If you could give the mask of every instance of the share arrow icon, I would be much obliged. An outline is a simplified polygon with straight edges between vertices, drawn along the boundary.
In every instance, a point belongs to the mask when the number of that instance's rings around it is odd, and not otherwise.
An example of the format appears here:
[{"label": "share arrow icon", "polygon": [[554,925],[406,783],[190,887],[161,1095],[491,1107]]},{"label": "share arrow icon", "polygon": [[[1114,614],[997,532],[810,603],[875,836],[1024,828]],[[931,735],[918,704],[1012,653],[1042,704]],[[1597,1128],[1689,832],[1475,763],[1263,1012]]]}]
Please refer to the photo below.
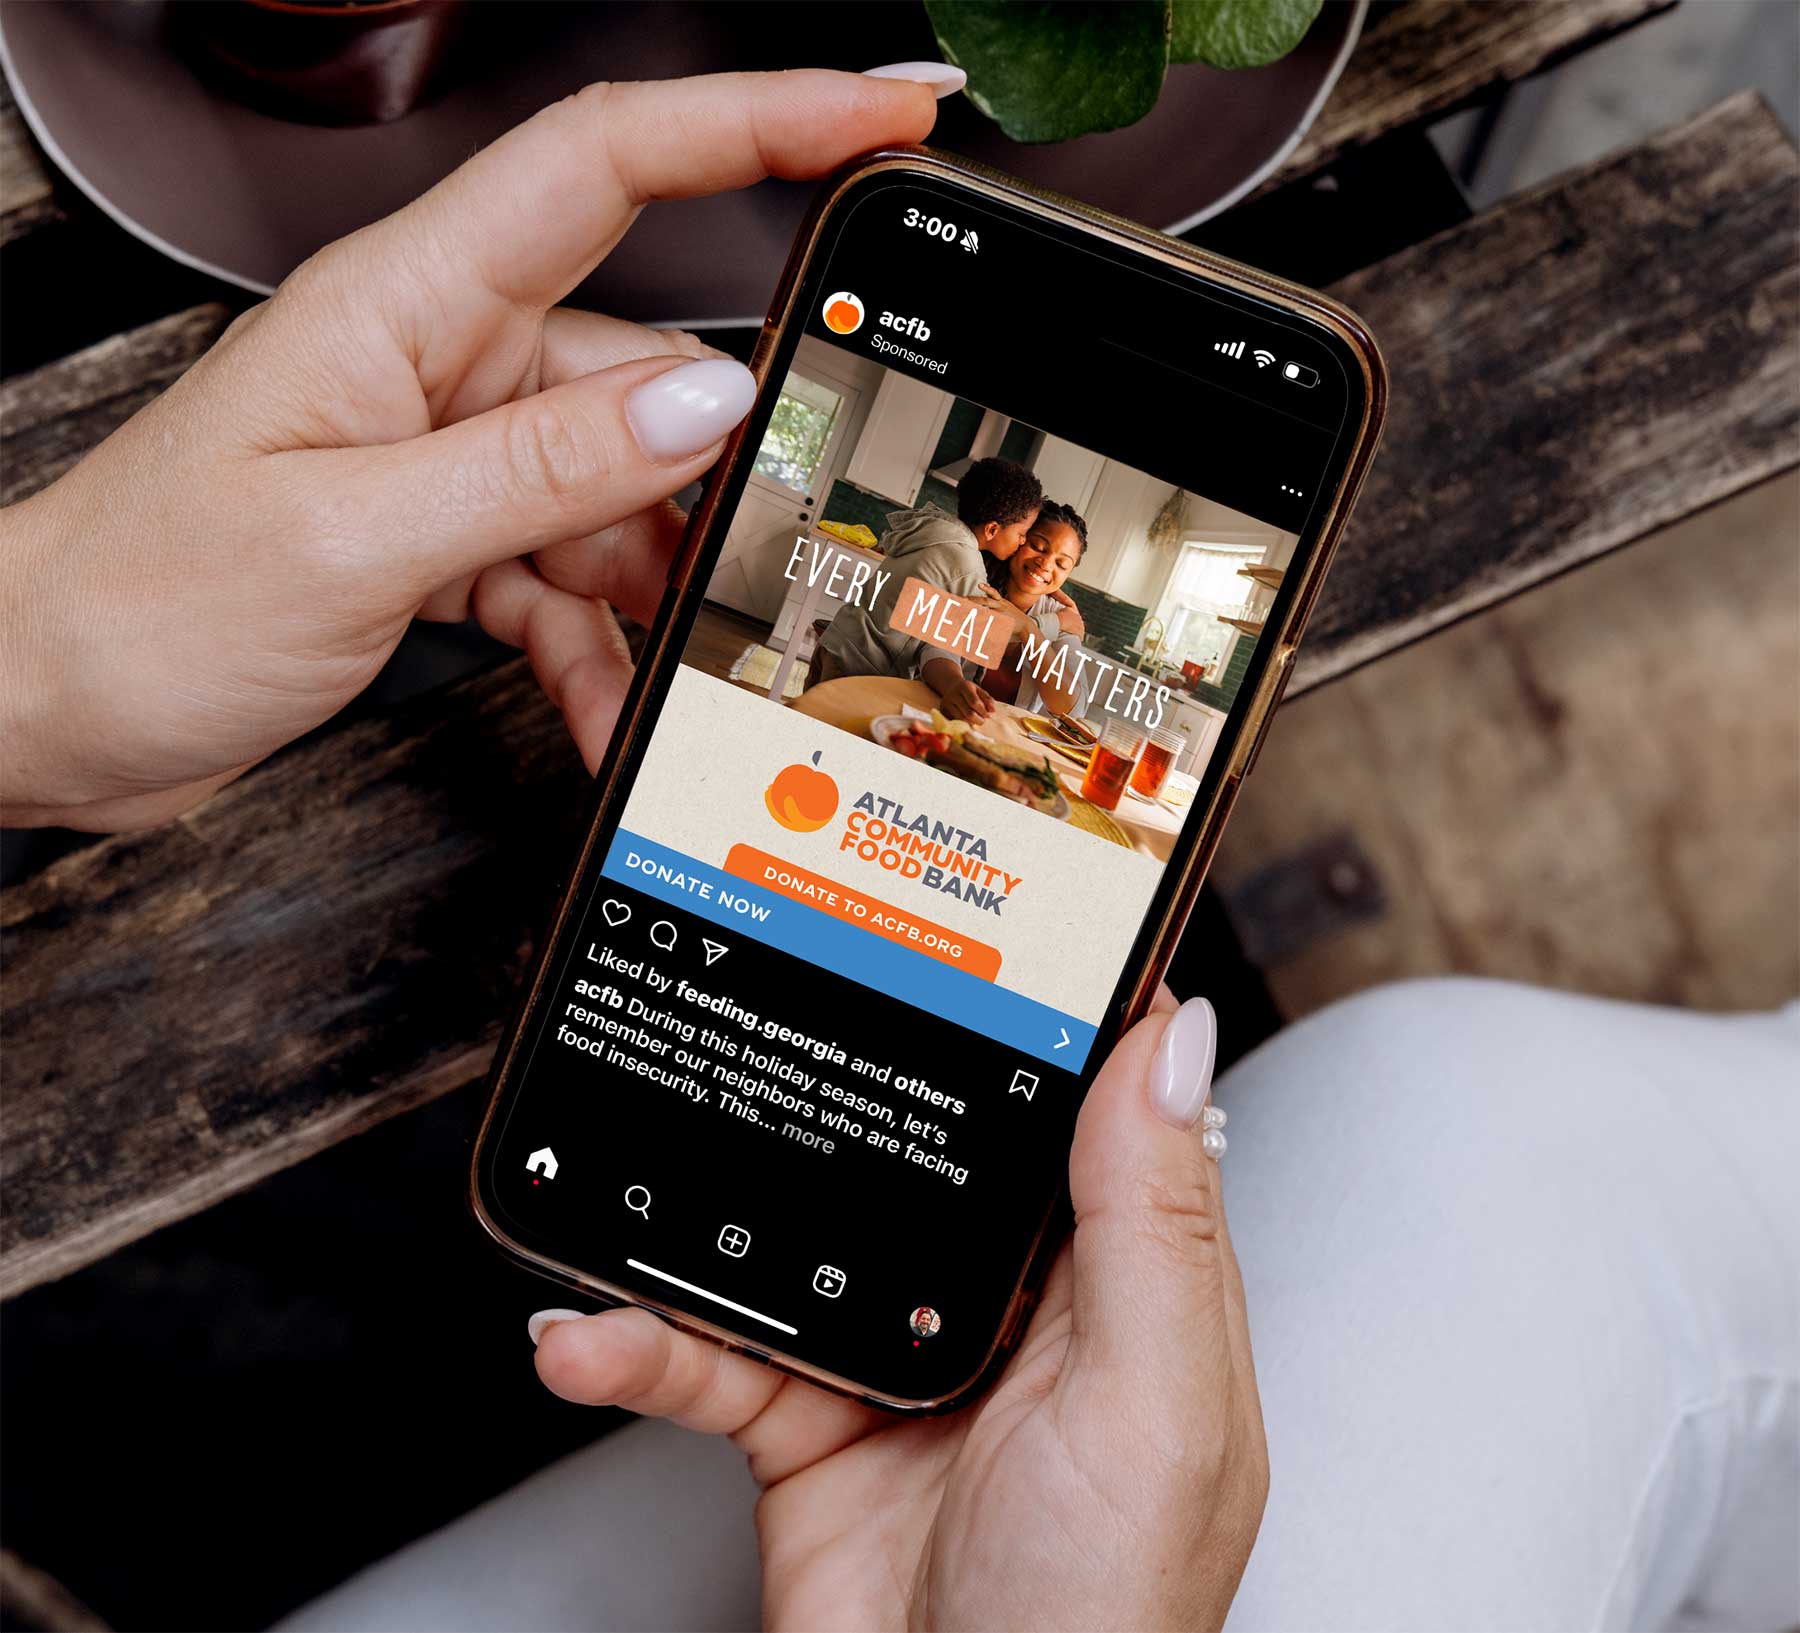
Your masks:
[{"label": "share arrow icon", "polygon": [[725,945],[708,938],[702,937],[706,965],[710,967],[717,959],[726,953],[728,949]]}]

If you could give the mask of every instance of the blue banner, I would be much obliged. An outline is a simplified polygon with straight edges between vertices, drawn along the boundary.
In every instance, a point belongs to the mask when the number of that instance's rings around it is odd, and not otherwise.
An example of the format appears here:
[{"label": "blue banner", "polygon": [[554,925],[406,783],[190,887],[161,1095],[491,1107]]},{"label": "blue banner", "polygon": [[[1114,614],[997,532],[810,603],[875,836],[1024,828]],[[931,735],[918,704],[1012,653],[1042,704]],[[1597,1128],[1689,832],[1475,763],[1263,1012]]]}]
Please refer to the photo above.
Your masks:
[{"label": "blue banner", "polygon": [[604,877],[686,910],[717,925],[775,947],[857,983],[888,994],[968,1030],[1069,1071],[1080,1071],[1091,1049],[1097,1030],[1090,1024],[907,947],[622,829],[615,837],[603,868]]}]

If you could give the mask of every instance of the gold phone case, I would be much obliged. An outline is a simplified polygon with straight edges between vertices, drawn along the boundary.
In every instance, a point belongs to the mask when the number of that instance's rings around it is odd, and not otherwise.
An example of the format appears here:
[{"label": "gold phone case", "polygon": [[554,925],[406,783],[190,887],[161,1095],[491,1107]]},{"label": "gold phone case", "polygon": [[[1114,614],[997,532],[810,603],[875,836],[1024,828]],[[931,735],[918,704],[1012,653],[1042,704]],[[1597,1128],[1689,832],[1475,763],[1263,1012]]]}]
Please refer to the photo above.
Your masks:
[{"label": "gold phone case", "polygon": [[[1250,295],[1326,326],[1343,341],[1362,369],[1364,411],[1337,489],[1329,498],[1318,541],[1278,627],[1264,633],[1271,650],[1238,733],[1213,751],[1226,756],[1224,772],[1205,806],[1193,850],[1182,867],[1127,1002],[1125,1027],[1147,1011],[1200,888],[1240,786],[1252,767],[1293,668],[1298,642],[1377,446],[1386,408],[1387,374],[1374,338],[1354,314],[1329,298],[951,154],[924,148],[894,148],[872,153],[823,182],[797,237],[749,363],[761,391],[790,324],[802,321],[794,302],[831,213],[851,186],[891,171],[948,180],[995,201],[1048,220],[1076,223],[1102,240]],[[470,1203],[480,1225],[508,1255],[551,1279],[611,1303],[643,1306],[682,1329],[755,1356],[805,1380],[891,1411],[924,1414],[954,1410],[985,1389],[1019,1338],[1057,1239],[1047,1213],[1002,1321],[994,1348],[974,1377],[951,1394],[926,1401],[891,1398],[738,1334],[550,1258],[511,1239],[482,1205],[479,1166],[498,1106],[519,1064],[520,1044],[543,997],[553,949],[567,927],[607,812],[626,791],[619,778],[628,750],[647,725],[644,708],[651,678],[679,660],[674,613],[718,526],[730,524],[719,508],[726,475],[746,456],[747,420],[730,437],[690,521],[671,573],[668,596],[643,652],[608,755],[596,778],[596,795],[586,835],[517,1009],[497,1052],[471,1170]]]}]

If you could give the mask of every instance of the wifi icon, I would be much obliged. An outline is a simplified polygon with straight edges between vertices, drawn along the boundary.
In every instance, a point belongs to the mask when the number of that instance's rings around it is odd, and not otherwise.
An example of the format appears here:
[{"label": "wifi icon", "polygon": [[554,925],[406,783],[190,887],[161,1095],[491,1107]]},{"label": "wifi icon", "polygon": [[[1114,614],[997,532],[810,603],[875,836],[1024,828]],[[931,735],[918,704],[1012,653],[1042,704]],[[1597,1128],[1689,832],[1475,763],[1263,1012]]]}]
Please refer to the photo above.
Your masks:
[{"label": "wifi icon", "polygon": [[1276,359],[1274,352],[1264,349],[1256,349],[1252,354],[1259,369],[1268,367],[1274,363]]}]

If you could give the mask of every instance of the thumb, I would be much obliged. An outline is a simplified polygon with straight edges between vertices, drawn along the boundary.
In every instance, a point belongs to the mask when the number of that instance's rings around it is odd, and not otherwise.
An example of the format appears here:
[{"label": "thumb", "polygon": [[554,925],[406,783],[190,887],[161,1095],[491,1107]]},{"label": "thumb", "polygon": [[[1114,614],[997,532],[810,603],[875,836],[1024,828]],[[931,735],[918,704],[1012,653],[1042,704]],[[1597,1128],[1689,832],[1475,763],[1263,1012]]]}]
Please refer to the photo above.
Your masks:
[{"label": "thumb", "polygon": [[395,570],[417,597],[512,557],[602,530],[662,500],[701,476],[717,456],[723,440],[749,411],[756,393],[755,376],[731,359],[667,356],[624,363],[519,399],[413,439],[379,447],[333,452],[345,467],[334,491],[350,496],[354,513],[382,542],[384,566]]},{"label": "thumb", "polygon": [[1071,1155],[1070,1188],[1075,1217],[1072,1364],[1077,1378],[1103,1377],[1112,1396],[1124,1384],[1137,1406],[1168,1406],[1184,1422],[1200,1389],[1224,1394],[1234,1372],[1249,1373],[1249,1351],[1241,1284],[1225,1227],[1217,1161],[1206,1153],[1203,1127],[1216,1047],[1216,1023],[1210,1004],[1196,998],[1175,1011],[1163,1006],[1125,1036],[1098,1076],[1082,1107]]}]

